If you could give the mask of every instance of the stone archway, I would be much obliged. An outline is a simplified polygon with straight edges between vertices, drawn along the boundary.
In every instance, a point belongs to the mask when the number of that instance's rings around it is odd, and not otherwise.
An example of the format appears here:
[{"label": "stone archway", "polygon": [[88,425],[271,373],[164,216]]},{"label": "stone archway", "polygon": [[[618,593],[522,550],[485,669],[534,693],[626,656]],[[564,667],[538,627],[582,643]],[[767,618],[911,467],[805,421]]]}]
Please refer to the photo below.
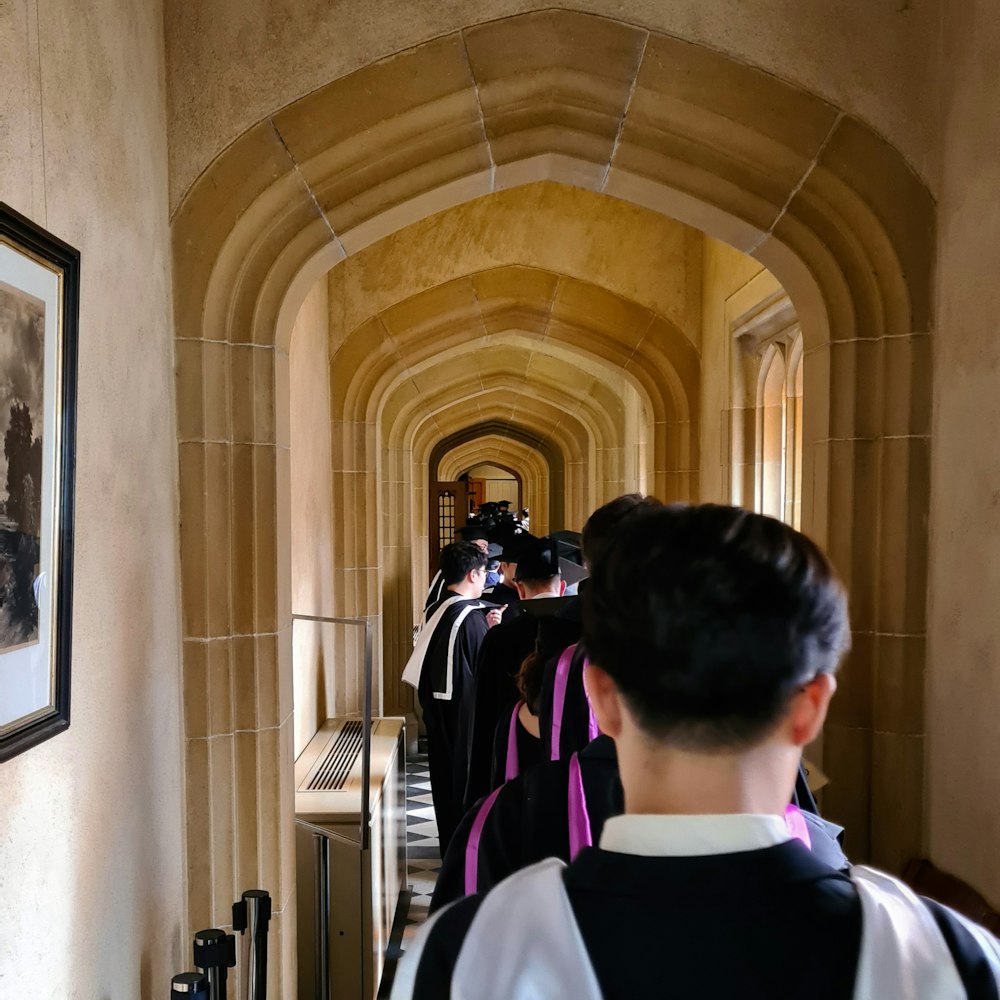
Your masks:
[{"label": "stone archway", "polygon": [[[827,729],[824,766],[835,779],[826,806],[852,830],[854,852],[893,868],[920,848],[923,807],[923,730],[901,729],[891,703],[900,693],[919,702],[925,644],[933,201],[901,155],[867,126],[812,94],[706,48],[603,17],[553,10],[514,17],[447,35],[359,70],[296,102],[248,131],[219,156],[186,195],[173,220],[187,765],[188,916],[192,926],[225,925],[236,886],[264,884],[274,892],[281,961],[273,963],[274,993],[294,966],[289,908],[292,897],[290,661],[287,350],[292,320],[311,281],[346,255],[432,211],[542,178],[580,186],[678,218],[758,258],[782,281],[801,318],[806,353],[802,526],[827,548],[851,589],[856,645]],[[377,553],[377,525],[357,541]],[[490,59],[493,52],[518,51],[518,61]]]},{"label": "stone archway", "polygon": [[[545,435],[534,432],[505,420],[476,423],[453,433],[435,444],[428,459],[428,476],[442,478],[438,471],[446,460],[464,446],[472,446],[479,442],[495,442],[494,447],[499,448],[508,442],[517,449],[515,459],[526,472],[533,473],[539,481],[544,478],[547,513],[546,523],[551,531],[565,526],[565,458],[560,448]],[[533,469],[528,461],[528,455],[537,455],[542,468]]]}]

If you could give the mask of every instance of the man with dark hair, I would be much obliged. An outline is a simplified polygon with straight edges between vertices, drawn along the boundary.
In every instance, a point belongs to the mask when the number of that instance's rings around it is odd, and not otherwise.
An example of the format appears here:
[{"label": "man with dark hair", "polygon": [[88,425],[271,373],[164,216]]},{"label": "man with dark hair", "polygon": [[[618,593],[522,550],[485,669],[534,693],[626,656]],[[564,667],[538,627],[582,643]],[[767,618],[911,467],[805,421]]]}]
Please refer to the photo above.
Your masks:
[{"label": "man with dark hair", "polygon": [[440,567],[444,588],[442,598],[428,609],[426,621],[401,678],[417,689],[427,734],[432,795],[442,853],[461,816],[466,774],[465,756],[455,752],[463,694],[471,681],[480,644],[490,628],[501,621],[501,610],[480,600],[485,580],[487,556],[474,542],[461,541],[444,547],[441,552]]},{"label": "man with dark hair", "polygon": [[[500,555],[500,546],[494,546],[489,542],[487,529],[477,524],[472,524],[461,527],[456,531],[458,541],[472,542],[488,557]],[[432,608],[443,598],[446,585],[439,561],[439,567],[431,581],[424,603],[424,619],[425,623]]]},{"label": "man with dark hair", "polygon": [[556,995],[588,1000],[655,996],[897,1000],[995,999],[1000,988],[1000,945],[987,932],[943,907],[918,898],[900,882],[867,868],[835,871],[814,856],[790,829],[785,813],[805,746],[819,734],[836,684],[834,674],[849,641],[846,597],[826,558],[810,540],[778,521],[734,508],[706,505],[645,510],[623,523],[612,546],[596,560],[584,599],[585,638],[592,661],[586,680],[601,729],[615,741],[626,814],[606,820],[598,848],[585,848],[567,868],[552,858],[517,873],[484,896],[472,896],[444,909],[421,929],[398,971],[393,998],[476,995],[476,984],[488,983],[492,999]]},{"label": "man with dark hair", "polygon": [[619,496],[598,508],[590,515],[581,532],[581,546],[586,566],[591,567],[601,560],[609,547],[614,544],[617,529],[627,517],[649,508],[662,506],[661,501],[653,497],[637,493],[631,493]]},{"label": "man with dark hair", "polygon": [[[546,759],[563,759],[586,745],[593,737],[593,723],[590,706],[583,684],[585,645],[579,643],[565,659],[555,655],[547,662],[539,704],[539,727]],[[585,566],[592,567],[614,542],[618,528],[630,517],[639,512],[662,504],[654,497],[633,493],[620,496],[605,504],[590,515],[581,534],[581,545]],[[580,621],[580,603],[575,602],[558,613],[567,623]],[[582,581],[581,592],[586,591],[586,581]],[[580,639],[579,632],[573,641]]]},{"label": "man with dark hair", "polygon": [[[463,802],[466,809],[490,791],[495,729],[499,720],[518,699],[516,677],[522,662],[535,648],[538,620],[527,613],[510,620],[505,620],[488,634],[480,647],[473,683],[469,691],[468,730],[468,774]],[[557,542],[548,535],[540,539],[534,538],[519,546],[514,585],[521,601],[562,596],[563,591]]]}]

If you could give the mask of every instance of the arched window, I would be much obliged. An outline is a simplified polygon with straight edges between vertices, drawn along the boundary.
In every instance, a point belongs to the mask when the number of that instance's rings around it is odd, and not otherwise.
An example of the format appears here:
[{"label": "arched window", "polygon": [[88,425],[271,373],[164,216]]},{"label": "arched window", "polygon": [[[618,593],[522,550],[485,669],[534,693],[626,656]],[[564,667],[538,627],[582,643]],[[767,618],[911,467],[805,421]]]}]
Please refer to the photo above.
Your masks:
[{"label": "arched window", "polygon": [[795,309],[782,288],[753,301],[753,305],[730,321],[733,347],[730,357],[729,495],[732,503],[744,505],[798,527],[801,517],[803,433],[803,341]]},{"label": "arched window", "polygon": [[789,352],[786,379],[786,436],[785,509],[783,519],[798,530],[801,524],[803,431],[803,345],[801,331],[793,339]]},{"label": "arched window", "polygon": [[778,518],[785,518],[786,391],[785,382],[785,361],[782,351],[775,345],[766,350],[761,368],[758,385],[756,489],[755,507],[757,511]]}]

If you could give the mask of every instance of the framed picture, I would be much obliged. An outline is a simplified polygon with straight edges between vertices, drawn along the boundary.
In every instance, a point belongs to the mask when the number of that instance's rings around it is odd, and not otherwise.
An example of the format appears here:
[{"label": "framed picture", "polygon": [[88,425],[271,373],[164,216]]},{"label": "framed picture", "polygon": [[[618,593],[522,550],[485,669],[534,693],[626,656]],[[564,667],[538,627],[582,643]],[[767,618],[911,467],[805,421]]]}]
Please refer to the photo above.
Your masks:
[{"label": "framed picture", "polygon": [[0,202],[0,502],[0,761],[6,760],[68,728],[70,720],[70,688],[77,356],[80,254]]}]

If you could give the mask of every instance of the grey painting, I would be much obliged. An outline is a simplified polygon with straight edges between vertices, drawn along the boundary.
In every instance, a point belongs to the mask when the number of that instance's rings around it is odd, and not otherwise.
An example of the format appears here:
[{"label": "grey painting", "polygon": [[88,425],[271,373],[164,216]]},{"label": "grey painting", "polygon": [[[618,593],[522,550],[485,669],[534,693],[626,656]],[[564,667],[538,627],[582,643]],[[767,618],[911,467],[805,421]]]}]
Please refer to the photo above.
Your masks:
[{"label": "grey painting", "polygon": [[34,584],[39,574],[42,485],[42,442],[44,375],[44,334],[45,306],[42,301],[0,282],[0,440],[4,441],[0,461],[0,653],[38,641],[38,611]]}]

